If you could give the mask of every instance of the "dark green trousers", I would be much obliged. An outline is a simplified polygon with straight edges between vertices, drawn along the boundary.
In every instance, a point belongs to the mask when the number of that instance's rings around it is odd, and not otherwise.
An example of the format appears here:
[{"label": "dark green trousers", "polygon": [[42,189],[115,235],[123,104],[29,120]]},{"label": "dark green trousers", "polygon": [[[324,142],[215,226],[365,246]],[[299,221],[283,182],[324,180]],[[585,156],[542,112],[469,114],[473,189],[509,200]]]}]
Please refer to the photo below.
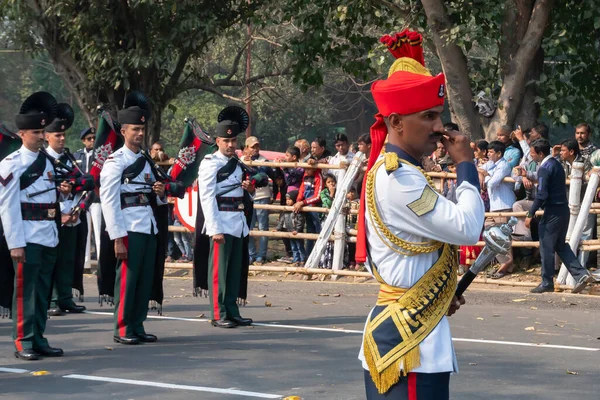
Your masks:
[{"label": "dark green trousers", "polygon": [[59,229],[59,238],[58,255],[53,277],[53,290],[52,295],[51,308],[59,307],[64,309],[69,308],[74,305],[72,292],[75,263],[76,258],[78,226],[72,227],[64,226]]},{"label": "dark green trousers", "polygon": [[240,317],[240,314],[237,302],[241,279],[243,238],[239,238],[229,235],[225,235],[225,244],[217,244],[211,238],[208,274],[209,297],[211,308],[211,315],[213,320],[228,319],[232,317]]},{"label": "dark green trousers", "polygon": [[41,245],[27,243],[25,250],[26,263],[13,263],[15,270],[15,280],[12,309],[13,315],[13,337],[17,351],[21,351],[25,349],[35,349],[48,347],[48,342],[43,336],[46,326],[48,305],[51,291],[52,276],[57,257],[57,248],[46,247]]},{"label": "dark green trousers", "polygon": [[133,232],[128,232],[128,236],[124,240],[128,253],[128,260],[118,261],[116,273],[114,296],[115,301],[114,324],[114,336],[132,336],[145,333],[143,322],[147,319],[148,307],[152,289],[157,241],[157,236],[153,234],[145,234]]}]

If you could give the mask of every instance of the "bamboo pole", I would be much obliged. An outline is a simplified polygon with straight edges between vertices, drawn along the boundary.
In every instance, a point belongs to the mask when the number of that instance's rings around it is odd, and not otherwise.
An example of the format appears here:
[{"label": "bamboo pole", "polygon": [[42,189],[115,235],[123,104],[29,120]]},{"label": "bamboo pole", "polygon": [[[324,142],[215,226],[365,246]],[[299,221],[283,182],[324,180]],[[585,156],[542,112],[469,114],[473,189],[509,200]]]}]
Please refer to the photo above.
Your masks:
[{"label": "bamboo pole", "polygon": [[[579,244],[583,231],[587,222],[590,211],[591,204],[596,196],[596,191],[600,182],[600,167],[594,166],[591,175],[584,197],[581,203],[581,207],[569,241],[569,245],[573,251],[577,254],[576,250],[579,246]],[[562,284],[575,285],[575,281],[568,271],[565,265],[562,264],[559,273],[557,281]]]},{"label": "bamboo pole", "polygon": [[[343,270],[344,264],[343,265],[344,252],[346,244],[345,237],[346,207],[342,206],[337,214],[334,229],[334,249],[332,267],[332,271],[339,271]],[[353,181],[348,182],[345,176],[351,174],[346,174],[347,170],[340,170],[338,173],[338,182],[341,182],[336,187],[336,197],[342,197],[345,204],[346,194]],[[337,280],[338,276],[336,275],[332,275],[332,280]]]},{"label": "bamboo pole", "polygon": [[[314,233],[299,233],[295,236],[290,232],[277,232],[253,230],[249,232],[251,237],[257,237],[286,238],[297,239],[307,239],[312,240],[319,239],[322,235]],[[600,239],[593,240],[587,240],[581,241],[580,249],[584,251],[591,251],[600,250]],[[539,242],[535,241],[512,241],[512,247],[517,248],[539,248]],[[351,243],[356,243],[357,239],[356,238],[357,230],[353,229],[346,230],[346,242]],[[190,231],[186,228],[182,226],[169,226],[168,230],[171,232],[184,232],[189,233]],[[480,247],[484,247],[486,242],[480,241],[474,245]],[[336,239],[334,234],[330,234],[328,240],[333,241]]]},{"label": "bamboo pole", "polygon": [[[345,194],[340,187],[339,181],[336,190],[337,193],[332,205],[331,210],[328,214],[326,219],[322,226],[321,231],[313,249],[307,260],[306,264],[307,268],[312,268],[317,267],[320,258],[325,248],[327,238],[329,238],[334,229],[335,222],[340,211],[346,200],[345,198]],[[344,181],[352,182],[362,164],[362,160],[365,156],[359,151],[354,157],[346,174]]]},{"label": "bamboo pole", "polygon": [[[306,275],[312,275],[317,274],[328,275],[351,276],[355,277],[372,278],[372,276],[369,272],[348,270],[334,271],[327,269],[280,266],[258,266],[250,265],[248,270],[256,272],[296,273]],[[539,284],[535,282],[523,282],[503,280],[493,280],[483,276],[474,279],[474,283],[502,286],[523,287],[535,287]],[[193,270],[193,263],[165,263],[165,268],[171,269],[188,270]],[[554,289],[565,290],[571,290],[573,286],[564,285],[556,283]],[[97,266],[99,261],[91,259],[90,266]]]},{"label": "bamboo pole", "polygon": [[[294,206],[288,206],[269,204],[255,204],[254,207],[256,209],[265,209],[271,211],[277,211],[281,212],[286,211],[294,211]],[[330,210],[324,207],[319,207],[303,206],[300,211],[303,212],[311,212],[328,213]]]},{"label": "bamboo pole", "polygon": [[348,166],[348,164],[342,163],[339,165],[335,165],[325,164],[321,163],[312,165],[308,163],[298,162],[281,162],[259,161],[245,161],[245,164],[249,166],[262,166],[269,167],[292,168],[315,169],[326,169],[330,170],[335,169],[346,169]]}]

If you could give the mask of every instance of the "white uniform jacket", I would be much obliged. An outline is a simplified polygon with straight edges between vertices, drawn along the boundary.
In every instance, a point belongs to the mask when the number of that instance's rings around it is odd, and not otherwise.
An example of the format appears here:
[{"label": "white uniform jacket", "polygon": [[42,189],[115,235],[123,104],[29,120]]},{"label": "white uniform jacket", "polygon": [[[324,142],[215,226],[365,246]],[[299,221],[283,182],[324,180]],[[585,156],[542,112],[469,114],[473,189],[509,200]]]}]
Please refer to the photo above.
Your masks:
[{"label": "white uniform jacket", "polygon": [[229,162],[230,158],[224,155],[218,150],[214,154],[206,156],[202,161],[199,167],[198,182],[200,200],[202,209],[205,219],[204,227],[202,232],[211,237],[217,234],[226,234],[237,237],[244,237],[248,235],[249,231],[244,212],[219,211],[216,197],[234,185],[239,185],[232,190],[222,195],[226,197],[243,197],[244,191],[241,186],[243,175],[241,167],[237,166],[234,172],[226,179],[217,183],[217,172]]},{"label": "white uniform jacket", "polygon": [[24,190],[20,190],[20,178],[26,170],[38,157],[39,152],[33,152],[22,146],[20,149],[6,157],[0,164],[0,214],[5,236],[9,249],[24,248],[28,242],[48,247],[56,247],[58,243],[58,229],[55,221],[31,221],[22,219],[21,203],[33,203],[40,204],[57,202],[57,190],[52,190],[29,199],[27,195],[36,192],[55,187],[55,182],[44,179],[54,176],[54,169],[51,163],[47,159],[44,173],[34,183]]},{"label": "white uniform jacket", "polygon": [[[121,193],[152,193],[152,187],[147,185],[133,184],[122,184],[121,181],[124,170],[132,164],[139,158],[144,156],[140,152],[136,153],[124,145],[107,158],[100,175],[100,193],[101,205],[106,224],[106,228],[111,240],[127,236],[127,231],[148,234],[158,234],[158,229],[151,205],[121,208]],[[137,182],[156,182],[155,177],[150,166],[147,161],[141,173],[131,180]],[[167,205],[166,199],[157,198],[157,205]]]},{"label": "white uniform jacket", "polygon": [[[81,194],[79,192],[76,196],[69,194],[68,196],[60,195],[60,210],[63,215],[69,213],[73,206],[76,199],[80,199]],[[64,153],[58,153],[48,146],[46,150],[48,154],[58,160]],[[66,224],[67,226],[72,227],[79,225],[81,221],[78,217],[75,223]],[[70,160],[66,160],[65,164],[70,167],[75,168]]]},{"label": "white uniform jacket", "polygon": [[[458,201],[456,205],[439,194],[432,210],[419,216],[409,208],[410,204],[420,199],[428,183],[424,175],[416,168],[403,162],[400,168],[388,174],[384,163],[375,173],[375,196],[380,215],[385,225],[395,235],[405,240],[416,242],[434,240],[456,245],[467,245],[477,243],[484,224],[484,205],[479,192],[477,172],[472,162],[460,163],[457,169],[458,174],[456,196]],[[406,256],[394,251],[383,242],[371,221],[367,207],[366,212],[366,234],[369,256],[366,267],[371,268],[369,264],[374,262],[382,279],[391,286],[410,289],[434,264],[438,258],[438,252]],[[436,327],[420,344],[420,367],[411,371],[424,373],[457,372],[457,366],[448,319],[444,316]],[[388,149],[397,153],[399,157],[417,165],[417,161],[397,147],[388,145]],[[362,361],[363,369],[368,369],[362,347],[358,358]]]}]

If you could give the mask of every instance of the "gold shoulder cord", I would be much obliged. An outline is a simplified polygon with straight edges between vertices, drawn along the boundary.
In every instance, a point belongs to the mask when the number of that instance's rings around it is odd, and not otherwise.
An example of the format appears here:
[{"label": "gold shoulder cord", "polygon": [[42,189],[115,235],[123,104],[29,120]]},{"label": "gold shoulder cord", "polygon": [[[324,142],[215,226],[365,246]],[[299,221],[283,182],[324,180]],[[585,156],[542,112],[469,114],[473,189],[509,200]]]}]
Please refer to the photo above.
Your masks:
[{"label": "gold shoulder cord", "polygon": [[[366,192],[366,198],[369,215],[371,222],[376,228],[375,230],[380,239],[392,250],[397,253],[408,256],[413,256],[419,254],[433,253],[443,247],[443,243],[435,240],[420,242],[413,242],[402,239],[393,234],[387,227],[382,220],[376,204],[375,193],[375,177],[378,169],[386,160],[385,156],[375,164],[371,171],[369,171],[365,190]],[[403,159],[399,159],[400,162],[411,165],[419,170],[426,178],[430,186],[434,187],[431,178],[426,175],[422,168],[418,167]]]}]

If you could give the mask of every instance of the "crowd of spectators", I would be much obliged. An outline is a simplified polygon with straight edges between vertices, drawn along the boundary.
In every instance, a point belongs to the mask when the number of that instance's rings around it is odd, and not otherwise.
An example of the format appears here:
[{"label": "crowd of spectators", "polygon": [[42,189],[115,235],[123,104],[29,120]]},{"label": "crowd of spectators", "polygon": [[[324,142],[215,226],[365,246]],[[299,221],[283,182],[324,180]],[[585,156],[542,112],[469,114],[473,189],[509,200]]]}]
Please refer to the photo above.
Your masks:
[{"label": "crowd of spectators", "polygon": [[[474,161],[478,168],[480,180],[481,194],[487,212],[529,212],[536,198],[538,185],[538,172],[543,160],[538,161],[532,156],[531,147],[534,143],[540,144],[549,143],[549,129],[545,124],[539,123],[529,129],[524,130],[519,127],[513,131],[509,126],[501,126],[496,133],[496,140],[489,142],[482,140],[471,143],[475,157]],[[556,158],[561,164],[568,178],[574,162],[584,163],[584,176],[589,176],[592,166],[589,160],[591,155],[597,148],[591,141],[591,126],[585,122],[576,126],[574,137],[565,139],[551,147],[550,157]],[[523,268],[528,268],[539,255],[535,249],[527,248],[514,248],[508,255],[496,257],[497,267],[489,276],[495,280],[515,272],[517,259]],[[427,172],[452,172],[454,167],[443,146],[439,144],[437,149],[432,155],[425,158],[422,163]],[[525,217],[521,217],[514,230],[513,241],[539,241],[536,221],[527,226]],[[474,261],[481,250],[473,246],[462,246],[460,259],[461,263],[460,272],[464,272]],[[590,213],[581,240],[591,239],[596,226],[595,214]],[[442,187],[444,196],[453,201],[453,179],[444,179]],[[486,217],[485,228],[504,223],[509,219],[505,216]],[[583,267],[587,264],[589,252],[579,251],[578,258]],[[446,129],[458,130],[457,125],[447,124]],[[585,193],[586,185],[584,180],[581,196]],[[514,182],[505,182],[504,178],[513,178]]]},{"label": "crowd of spectators", "polygon": [[[494,212],[496,216],[486,217],[485,228],[507,222],[508,217],[499,215],[508,212],[529,212],[536,198],[538,185],[538,172],[542,162],[532,155],[531,146],[541,140],[549,141],[549,128],[541,122],[529,129],[499,127],[494,141],[479,140],[471,143],[474,153],[474,162],[478,168],[482,198],[487,212]],[[303,266],[316,241],[293,238],[299,233],[319,233],[327,213],[304,212],[305,207],[330,207],[335,198],[340,170],[335,168],[263,167],[259,169],[270,177],[271,185],[257,189],[254,198],[255,204],[275,204],[291,206],[293,210],[280,213],[276,225],[271,218],[269,210],[255,208],[250,228],[265,231],[273,230],[290,233],[283,241],[286,253],[278,261]],[[352,144],[343,133],[334,136],[335,155],[328,150],[326,139],[318,137],[311,141],[300,139],[287,149],[284,157],[275,161],[298,163],[338,165],[350,162],[358,150],[369,158],[371,147],[370,135],[365,134]],[[551,156],[560,161],[566,176],[570,176],[573,164],[577,162],[584,164],[584,176],[589,176],[592,168],[589,158],[597,148],[591,141],[591,127],[586,122],[576,126],[574,136],[563,140],[551,147]],[[539,254],[535,248],[515,248],[509,254],[496,257],[497,267],[489,276],[494,279],[501,278],[514,272],[519,265],[528,267]],[[169,233],[167,262],[188,262],[193,260],[193,234],[181,232]],[[437,149],[429,156],[421,160],[425,172],[455,172],[455,166],[442,144],[438,143]],[[269,237],[264,236],[250,238],[249,250],[250,264],[261,265],[272,259],[275,254],[269,254]],[[536,222],[526,224],[526,217],[521,217],[514,229],[513,241],[539,241]],[[268,161],[262,154],[259,138],[252,136],[246,139],[241,156],[241,161]],[[346,208],[358,211],[364,173],[360,171],[347,195]],[[460,273],[464,272],[476,260],[481,248],[474,246],[462,246],[460,254]],[[442,178],[441,195],[455,202],[456,179]],[[333,242],[329,242],[319,262],[320,268],[331,268],[333,261]],[[344,268],[359,269],[354,262],[354,244],[348,243],[344,252]],[[155,161],[169,161],[161,142],[151,145],[150,154]],[[596,223],[595,214],[589,214],[581,240],[591,239],[595,231]],[[169,225],[181,225],[171,203],[169,210]],[[347,229],[356,229],[356,214],[347,213]],[[581,251],[577,256],[583,267],[587,264],[589,252]],[[459,127],[453,123],[446,123],[444,129],[458,131]],[[582,199],[586,189],[585,179],[581,191]],[[506,182],[504,178],[513,178],[514,182]]]}]

